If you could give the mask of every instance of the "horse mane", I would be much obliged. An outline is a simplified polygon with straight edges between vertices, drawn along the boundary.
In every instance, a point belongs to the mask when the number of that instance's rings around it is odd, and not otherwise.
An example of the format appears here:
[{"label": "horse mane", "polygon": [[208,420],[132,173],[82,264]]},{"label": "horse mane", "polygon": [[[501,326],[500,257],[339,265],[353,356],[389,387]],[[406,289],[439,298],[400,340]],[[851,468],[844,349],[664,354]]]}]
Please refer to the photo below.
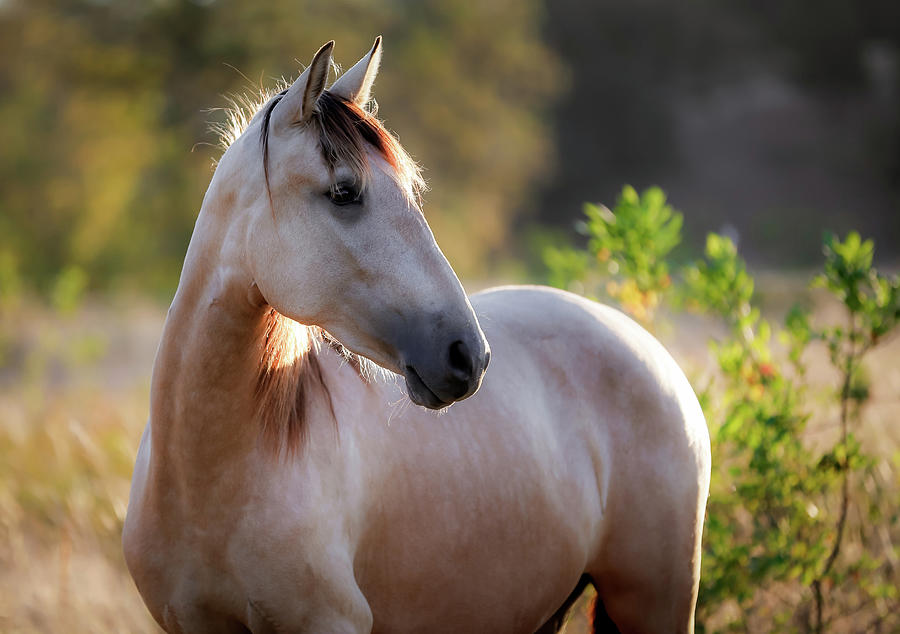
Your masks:
[{"label": "horse mane", "polygon": [[[323,376],[317,353],[323,344],[337,350],[365,382],[383,372],[371,362],[351,352],[321,328],[302,325],[270,308],[265,318],[263,343],[255,389],[257,415],[264,443],[277,453],[283,449],[290,455],[303,446],[308,432],[306,414],[316,394],[325,399],[333,420],[336,420],[332,398]],[[309,124],[317,133],[322,157],[331,173],[339,164],[348,166],[363,187],[371,174],[366,150],[373,147],[394,170],[394,178],[410,200],[419,203],[425,184],[419,167],[374,113],[326,90],[320,97]],[[286,92],[288,84],[281,82],[277,92],[261,92],[255,96],[232,97],[226,111],[226,122],[211,126],[225,150],[246,131],[261,112],[260,136],[265,179],[268,190],[268,142],[270,118],[274,108]]]},{"label": "horse mane", "polygon": [[287,317],[270,307],[265,317],[262,348],[255,385],[256,415],[260,425],[264,443],[276,454],[285,449],[290,456],[304,445],[307,434],[306,413],[316,395],[322,396],[335,423],[336,417],[330,391],[324,378],[318,356],[324,346],[341,356],[365,384],[392,374],[373,362],[351,351],[326,331],[318,327],[303,325]]},{"label": "horse mane", "polygon": [[300,324],[278,313],[274,308],[270,308],[265,318],[262,352],[259,363],[255,389],[256,411],[265,444],[276,451],[285,447],[290,454],[302,445],[306,436],[305,413],[312,395],[319,394],[325,396],[333,415],[333,404],[314,349],[317,344],[316,334],[312,328]]}]

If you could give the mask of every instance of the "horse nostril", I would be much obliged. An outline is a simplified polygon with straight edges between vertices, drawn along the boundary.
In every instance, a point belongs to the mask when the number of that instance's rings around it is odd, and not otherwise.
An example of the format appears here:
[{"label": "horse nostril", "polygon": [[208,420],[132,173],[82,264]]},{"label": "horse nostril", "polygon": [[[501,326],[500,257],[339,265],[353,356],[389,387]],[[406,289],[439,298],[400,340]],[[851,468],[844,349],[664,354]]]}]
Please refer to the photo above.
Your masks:
[{"label": "horse nostril", "polygon": [[449,365],[455,377],[462,381],[469,381],[473,374],[473,364],[472,357],[468,348],[463,341],[458,340],[450,345],[449,352]]}]

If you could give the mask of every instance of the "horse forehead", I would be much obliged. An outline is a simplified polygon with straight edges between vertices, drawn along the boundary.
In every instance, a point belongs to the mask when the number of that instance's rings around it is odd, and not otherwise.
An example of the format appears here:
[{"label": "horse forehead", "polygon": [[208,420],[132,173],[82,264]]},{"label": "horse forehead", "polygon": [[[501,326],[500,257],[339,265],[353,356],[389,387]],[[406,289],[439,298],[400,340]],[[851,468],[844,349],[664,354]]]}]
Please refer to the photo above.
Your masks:
[{"label": "horse forehead", "polygon": [[[325,181],[330,180],[330,173],[318,143],[309,131],[304,130],[287,137],[278,138],[274,143],[270,143],[270,165],[289,174],[296,179],[308,179],[316,181]],[[280,146],[278,151],[272,152],[272,148],[276,143]]]}]

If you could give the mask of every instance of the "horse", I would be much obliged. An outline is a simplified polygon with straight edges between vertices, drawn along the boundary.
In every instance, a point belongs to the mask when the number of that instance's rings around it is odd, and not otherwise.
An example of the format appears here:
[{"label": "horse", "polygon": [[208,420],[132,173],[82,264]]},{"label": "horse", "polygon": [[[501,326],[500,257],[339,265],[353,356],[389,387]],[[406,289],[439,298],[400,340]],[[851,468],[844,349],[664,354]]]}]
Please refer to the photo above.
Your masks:
[{"label": "horse", "polygon": [[205,194],[165,324],[152,375],[149,418],[138,449],[123,536],[124,560],[154,620],[169,633],[553,632],[587,582],[597,589],[593,631],[691,632],[698,590],[701,534],[710,474],[709,435],[697,398],[676,362],[650,334],[620,312],[563,291],[531,286],[501,287],[468,297],[420,212],[423,182],[417,165],[368,107],[382,52],[380,37],[368,54],[326,89],[334,42],[325,44],[297,80],[236,121],[234,133]]}]

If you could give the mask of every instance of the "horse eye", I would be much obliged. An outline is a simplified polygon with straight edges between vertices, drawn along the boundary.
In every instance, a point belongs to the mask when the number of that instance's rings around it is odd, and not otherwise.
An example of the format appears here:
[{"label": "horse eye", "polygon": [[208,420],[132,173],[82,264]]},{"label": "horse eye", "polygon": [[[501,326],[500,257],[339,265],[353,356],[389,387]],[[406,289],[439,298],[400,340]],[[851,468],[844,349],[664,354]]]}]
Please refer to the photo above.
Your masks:
[{"label": "horse eye", "polygon": [[361,193],[355,184],[347,182],[341,182],[331,186],[326,194],[332,203],[339,206],[343,206],[353,204],[360,204],[362,201]]}]

